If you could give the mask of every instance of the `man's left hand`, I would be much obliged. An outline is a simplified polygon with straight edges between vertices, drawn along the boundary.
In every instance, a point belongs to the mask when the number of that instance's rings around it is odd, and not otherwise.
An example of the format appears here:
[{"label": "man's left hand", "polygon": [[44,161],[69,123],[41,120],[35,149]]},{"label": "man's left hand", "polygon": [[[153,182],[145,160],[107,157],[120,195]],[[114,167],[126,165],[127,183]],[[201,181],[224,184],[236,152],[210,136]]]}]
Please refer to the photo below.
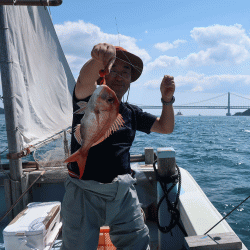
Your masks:
[{"label": "man's left hand", "polygon": [[165,75],[161,83],[160,90],[162,94],[162,97],[165,102],[170,102],[172,99],[173,95],[175,91],[175,85],[174,78],[173,76]]}]

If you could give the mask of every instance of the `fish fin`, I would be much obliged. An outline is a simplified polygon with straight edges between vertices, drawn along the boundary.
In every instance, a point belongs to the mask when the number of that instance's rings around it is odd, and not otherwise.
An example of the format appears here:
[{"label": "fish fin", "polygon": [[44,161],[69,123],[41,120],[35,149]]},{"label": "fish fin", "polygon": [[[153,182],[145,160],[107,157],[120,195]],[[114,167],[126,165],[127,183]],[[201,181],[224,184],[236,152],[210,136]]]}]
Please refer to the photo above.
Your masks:
[{"label": "fish fin", "polygon": [[121,114],[118,114],[117,118],[116,119],[110,128],[110,130],[109,128],[103,137],[102,137],[96,142],[92,145],[92,147],[100,143],[110,136],[112,133],[118,130],[120,130],[118,129],[124,125],[124,123],[125,123]]},{"label": "fish fin", "polygon": [[82,177],[84,172],[87,159],[88,153],[88,151],[83,153],[79,150],[77,151],[67,158],[64,162],[77,162],[80,174],[79,177],[80,180]]},{"label": "fish fin", "polygon": [[75,138],[80,145],[82,145],[82,140],[80,130],[81,124],[77,124],[79,125],[76,125],[74,133]]},{"label": "fish fin", "polygon": [[84,114],[85,112],[86,107],[87,109],[87,105],[88,103],[84,101],[79,101],[78,103],[77,101],[77,105],[81,108],[77,110],[72,114]]},{"label": "fish fin", "polygon": [[118,114],[117,118],[116,119],[108,131],[106,132],[107,136],[106,138],[114,132],[118,130],[120,130],[118,129],[124,125],[124,123],[125,123],[121,114]]}]

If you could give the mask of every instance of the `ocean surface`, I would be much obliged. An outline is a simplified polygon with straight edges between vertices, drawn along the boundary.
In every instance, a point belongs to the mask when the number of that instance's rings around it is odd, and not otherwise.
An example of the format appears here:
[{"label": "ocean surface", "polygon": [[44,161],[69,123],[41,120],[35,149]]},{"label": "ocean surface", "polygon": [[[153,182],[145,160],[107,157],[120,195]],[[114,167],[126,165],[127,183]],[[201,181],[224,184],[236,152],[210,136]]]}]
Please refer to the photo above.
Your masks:
[{"label": "ocean surface", "polygon": [[[132,148],[131,149],[131,154],[142,154],[145,147],[153,147],[155,151],[161,147],[173,147],[176,152],[176,161],[179,166],[189,171],[213,204],[222,215],[226,215],[242,201],[250,195],[250,117],[202,116],[176,116],[176,123],[174,132],[169,135],[163,135],[152,133],[148,135],[143,133],[138,132]],[[250,249],[250,198],[230,215],[226,220],[243,242],[248,249]],[[4,115],[0,115],[0,153],[7,148],[7,140],[4,119]],[[6,157],[7,150],[1,155],[2,163],[7,162]]]}]

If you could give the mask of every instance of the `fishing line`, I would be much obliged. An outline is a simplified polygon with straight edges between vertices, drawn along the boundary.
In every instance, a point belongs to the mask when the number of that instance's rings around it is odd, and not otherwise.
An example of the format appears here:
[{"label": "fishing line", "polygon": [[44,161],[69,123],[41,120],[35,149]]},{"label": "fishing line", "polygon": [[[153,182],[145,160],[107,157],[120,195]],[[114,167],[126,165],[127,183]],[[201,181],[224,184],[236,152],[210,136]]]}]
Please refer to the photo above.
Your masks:
[{"label": "fishing line", "polygon": [[[122,59],[118,57],[115,57],[118,59],[129,64],[130,65],[136,70],[140,73],[142,73],[142,71],[143,69],[132,64],[128,58],[129,62]],[[122,51],[122,53],[126,53],[124,52]],[[125,56],[127,57],[126,54]]]},{"label": "fishing line", "polygon": [[128,103],[128,99],[130,91],[130,87],[129,86],[127,96],[126,103]]},{"label": "fishing line", "polygon": [[[130,60],[128,59],[130,61],[126,61],[118,57],[115,57],[115,58],[120,60],[124,62],[129,64],[130,65],[136,70],[140,73],[142,73],[142,71],[143,69],[136,66],[132,64]],[[125,79],[127,79],[122,76],[118,74],[120,76]],[[122,52],[124,53],[123,50]],[[125,56],[127,57],[126,54]]]},{"label": "fishing line", "polygon": [[[127,59],[129,61],[126,61],[118,57],[115,58],[118,59],[130,65],[141,74],[142,73],[142,69],[132,64],[132,63],[127,56],[123,50],[122,52]],[[124,77],[116,72],[109,71],[111,72],[109,73],[114,73],[120,77],[126,80],[128,79]],[[130,86],[127,93],[127,95],[126,104],[128,101],[130,90]],[[123,102],[124,100],[124,95],[123,97]]]},{"label": "fishing line", "polygon": [[120,34],[118,29],[117,20],[115,16],[116,26],[118,35],[119,47],[120,45]]}]

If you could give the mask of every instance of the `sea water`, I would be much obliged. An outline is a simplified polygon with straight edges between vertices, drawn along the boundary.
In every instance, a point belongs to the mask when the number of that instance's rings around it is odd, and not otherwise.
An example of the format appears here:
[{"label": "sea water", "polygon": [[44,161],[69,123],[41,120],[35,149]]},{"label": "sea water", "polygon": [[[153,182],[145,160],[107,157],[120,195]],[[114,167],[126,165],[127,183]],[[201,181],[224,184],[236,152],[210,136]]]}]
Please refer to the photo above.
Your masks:
[{"label": "sea water", "polygon": [[[176,116],[175,121],[175,128],[173,134],[165,135],[154,133],[148,135],[138,131],[133,145],[131,149],[131,154],[142,154],[145,147],[153,147],[156,153],[157,148],[170,146],[174,148],[176,152],[176,161],[178,166],[188,170],[223,217],[233,209],[242,201],[250,195],[250,117],[222,116],[213,117],[209,116]],[[231,214],[226,220],[248,249],[250,249],[250,198]],[[7,143],[6,130],[4,120],[4,115],[0,115],[0,152],[6,149]],[[2,162],[7,162],[6,157],[7,150],[2,155]]]}]

